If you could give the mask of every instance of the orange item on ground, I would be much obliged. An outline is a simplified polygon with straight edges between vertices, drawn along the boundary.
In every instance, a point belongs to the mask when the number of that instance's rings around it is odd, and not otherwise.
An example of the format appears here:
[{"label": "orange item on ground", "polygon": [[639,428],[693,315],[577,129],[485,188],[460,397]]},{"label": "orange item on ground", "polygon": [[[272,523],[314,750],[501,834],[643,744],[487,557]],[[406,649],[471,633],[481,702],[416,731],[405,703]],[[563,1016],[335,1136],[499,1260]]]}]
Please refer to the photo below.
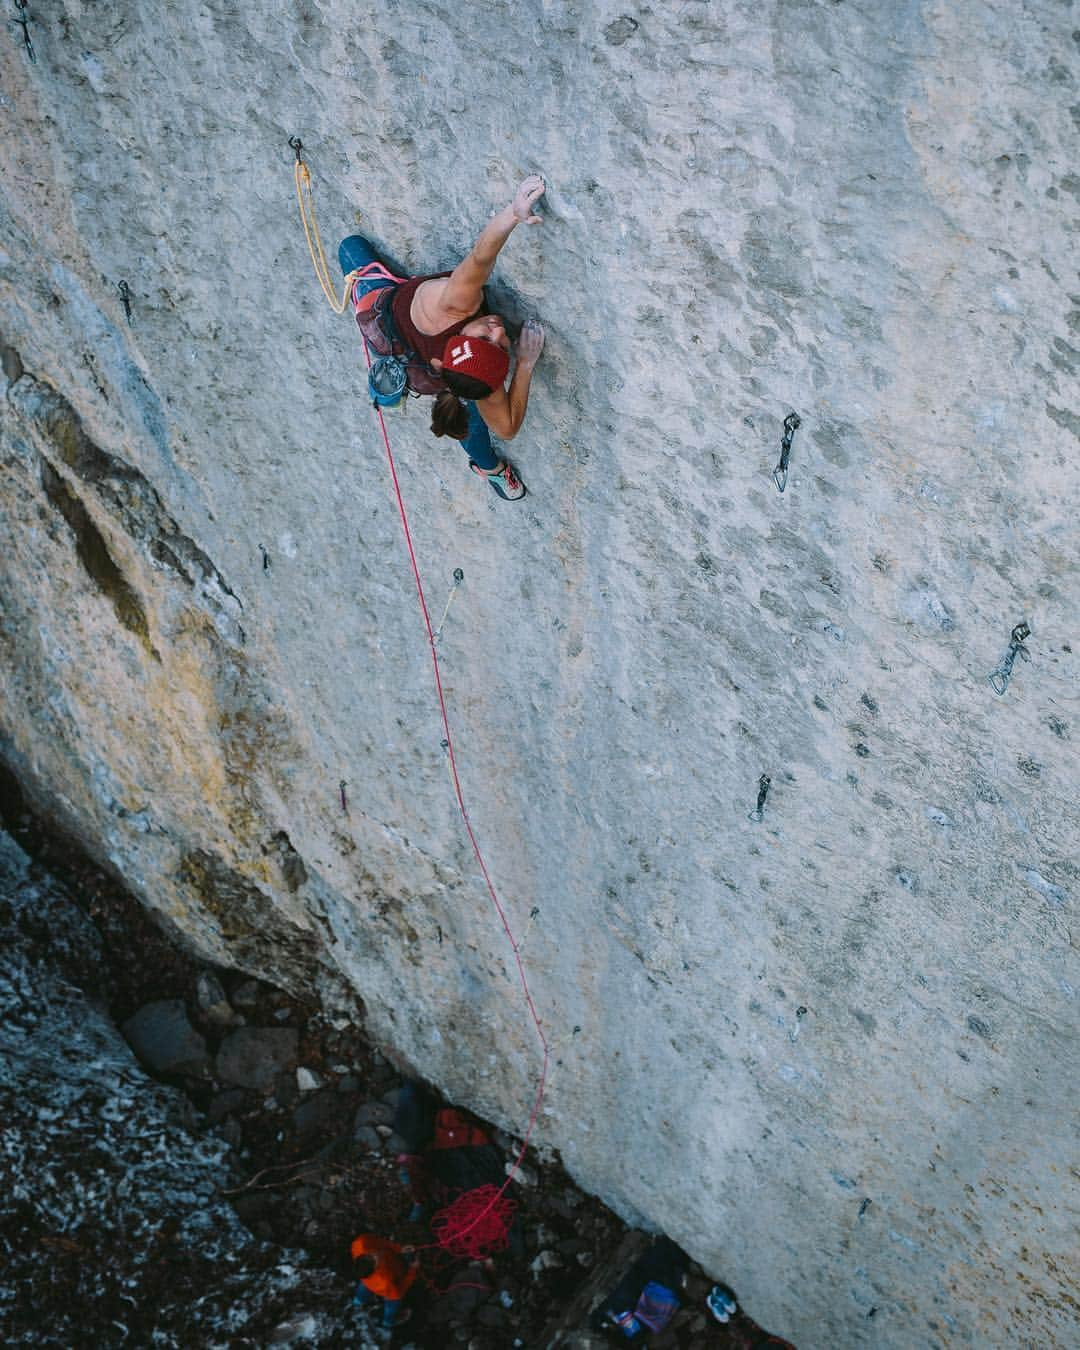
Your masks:
[{"label": "orange item on ground", "polygon": [[361,1281],[372,1293],[381,1298],[391,1300],[400,1300],[405,1296],[416,1278],[418,1268],[407,1263],[402,1255],[402,1248],[393,1241],[369,1234],[359,1236],[353,1240],[350,1250],[353,1260],[365,1254],[374,1257],[377,1263],[375,1271]]}]

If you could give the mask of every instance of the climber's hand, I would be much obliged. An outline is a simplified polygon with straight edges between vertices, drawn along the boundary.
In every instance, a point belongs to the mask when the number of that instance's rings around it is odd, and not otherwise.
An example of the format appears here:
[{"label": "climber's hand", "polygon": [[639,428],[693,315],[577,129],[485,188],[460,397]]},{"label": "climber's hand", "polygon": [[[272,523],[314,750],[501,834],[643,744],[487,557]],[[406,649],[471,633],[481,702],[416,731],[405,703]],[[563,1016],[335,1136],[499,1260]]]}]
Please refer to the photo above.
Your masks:
[{"label": "climber's hand", "polygon": [[545,335],[543,327],[536,319],[529,319],[523,324],[516,348],[516,355],[519,366],[530,371],[535,366],[543,348]]},{"label": "climber's hand", "polygon": [[546,184],[542,175],[534,174],[525,178],[518,188],[511,206],[514,216],[518,222],[529,224],[541,223],[543,217],[533,212],[533,207],[546,190]]}]

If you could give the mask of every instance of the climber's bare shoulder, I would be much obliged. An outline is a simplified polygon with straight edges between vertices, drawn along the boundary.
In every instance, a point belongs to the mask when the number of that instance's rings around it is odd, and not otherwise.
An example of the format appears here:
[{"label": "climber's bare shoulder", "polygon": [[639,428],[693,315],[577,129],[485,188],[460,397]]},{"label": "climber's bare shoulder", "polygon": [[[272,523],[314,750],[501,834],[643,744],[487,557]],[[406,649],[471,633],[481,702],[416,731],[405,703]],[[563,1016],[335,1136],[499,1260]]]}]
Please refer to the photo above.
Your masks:
[{"label": "climber's bare shoulder", "polygon": [[[456,292],[449,285],[454,278],[440,277],[428,279],[419,286],[414,294],[410,311],[413,322],[421,333],[436,334],[472,316],[476,311],[482,298],[481,287],[476,288],[475,299],[471,293],[463,296],[463,287]],[[461,298],[474,300],[471,309],[461,308],[460,302]]]}]

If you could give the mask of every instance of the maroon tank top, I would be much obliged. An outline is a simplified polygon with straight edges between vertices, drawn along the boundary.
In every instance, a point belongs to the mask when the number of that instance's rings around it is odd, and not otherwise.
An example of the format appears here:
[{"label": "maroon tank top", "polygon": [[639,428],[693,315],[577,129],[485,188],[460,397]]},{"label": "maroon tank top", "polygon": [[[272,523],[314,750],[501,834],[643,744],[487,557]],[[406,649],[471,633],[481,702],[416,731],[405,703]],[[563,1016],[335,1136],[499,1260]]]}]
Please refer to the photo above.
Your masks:
[{"label": "maroon tank top", "polygon": [[450,271],[411,278],[395,288],[391,301],[391,311],[394,323],[405,344],[428,364],[433,358],[441,360],[447,339],[457,334],[482,311],[482,307],[471,316],[434,335],[424,334],[416,328],[411,318],[411,307],[413,298],[420,285],[426,281],[449,276]]}]

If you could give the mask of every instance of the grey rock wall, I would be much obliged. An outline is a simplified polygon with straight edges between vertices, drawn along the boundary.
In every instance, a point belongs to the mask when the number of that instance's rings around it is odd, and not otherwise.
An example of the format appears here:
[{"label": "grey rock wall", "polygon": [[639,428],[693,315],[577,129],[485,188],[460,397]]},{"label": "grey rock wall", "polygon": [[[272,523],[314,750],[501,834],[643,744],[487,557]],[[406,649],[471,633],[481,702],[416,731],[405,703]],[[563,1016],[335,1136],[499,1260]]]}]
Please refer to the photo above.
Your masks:
[{"label": "grey rock wall", "polygon": [[[373,1033],[451,1094],[521,1131],[533,1102],[540,1060],[505,938],[482,884],[451,792],[428,655],[355,330],[321,301],[295,212],[288,135],[304,138],[327,244],[358,227],[412,271],[451,266],[525,171],[547,174],[546,223],[511,238],[493,292],[510,319],[540,315],[549,335],[515,458],[531,492],[520,507],[496,503],[412,407],[388,422],[431,609],[440,614],[456,566],[466,573],[438,647],[469,814],[524,956],[554,1059],[538,1137],[622,1214],[660,1226],[736,1287],[752,1315],[806,1347],[1068,1344],[1075,1311],[1071,1086],[1076,1080],[1075,577],[1077,39],[1067,3],[857,3],[477,4],[105,7],[69,0],[32,17],[38,64],[6,43],[0,275],[4,548],[0,552],[0,744],[23,782],[208,956],[292,987],[316,985],[339,1017],[366,1014]],[[985,681],[1023,618],[1034,630],[1003,699]],[[784,495],[770,481],[785,413],[801,414]],[[761,772],[773,779],[762,822],[749,821]],[[116,293],[122,278],[135,294],[130,327]]]}]

